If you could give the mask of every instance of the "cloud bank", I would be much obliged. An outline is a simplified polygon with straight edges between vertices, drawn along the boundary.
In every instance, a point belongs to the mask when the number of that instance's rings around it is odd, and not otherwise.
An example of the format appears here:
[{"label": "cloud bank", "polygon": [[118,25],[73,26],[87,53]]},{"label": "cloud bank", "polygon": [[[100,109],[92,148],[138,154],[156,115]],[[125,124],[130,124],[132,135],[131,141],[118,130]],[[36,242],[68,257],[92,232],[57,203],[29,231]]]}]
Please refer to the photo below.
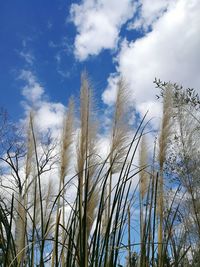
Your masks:
[{"label": "cloud bank", "polygon": [[200,80],[199,72],[200,62],[200,15],[200,2],[196,0],[189,1],[185,0],[179,0],[169,4],[167,10],[154,22],[151,26],[153,31],[147,32],[143,38],[131,41],[124,39],[116,59],[116,74],[111,74],[108,80],[108,86],[103,95],[104,102],[108,104],[112,103],[115,93],[115,81],[117,75],[122,75],[127,81],[132,92],[132,99],[136,101],[137,108],[143,115],[148,108],[151,116],[160,116],[161,112],[160,106],[155,100],[156,91],[152,82],[156,77],[166,81],[176,82],[186,87],[193,87],[199,90]]}]

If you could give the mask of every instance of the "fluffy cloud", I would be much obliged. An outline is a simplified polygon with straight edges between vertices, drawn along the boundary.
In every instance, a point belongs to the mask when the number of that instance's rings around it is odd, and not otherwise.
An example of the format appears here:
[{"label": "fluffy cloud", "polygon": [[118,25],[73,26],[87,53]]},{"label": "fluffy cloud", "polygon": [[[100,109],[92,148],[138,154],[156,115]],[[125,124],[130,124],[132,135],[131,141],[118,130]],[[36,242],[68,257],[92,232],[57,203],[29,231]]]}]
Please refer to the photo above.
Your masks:
[{"label": "fluffy cloud", "polygon": [[26,84],[23,88],[22,90],[22,94],[26,99],[27,100],[33,103],[39,101],[44,93],[44,89],[39,83],[36,78],[32,73],[31,71],[26,70],[22,70],[20,75],[19,78],[19,79],[24,80]]},{"label": "fluffy cloud", "polygon": [[125,0],[116,2],[115,0],[96,0],[83,0],[81,4],[72,4],[71,9],[71,18],[77,29],[78,33],[75,40],[75,53],[76,57],[80,60],[85,60],[88,56],[92,55],[96,55],[100,53],[102,49],[112,49],[116,47],[117,42],[119,38],[119,32],[122,25],[127,22],[128,19],[132,18],[135,9],[134,0]]},{"label": "fluffy cloud", "polygon": [[19,78],[25,81],[25,85],[22,89],[22,94],[25,98],[25,101],[23,103],[26,113],[26,116],[28,116],[30,110],[33,109],[35,118],[35,124],[38,130],[45,133],[49,129],[51,129],[52,137],[58,137],[61,131],[60,130],[62,126],[63,118],[66,108],[61,103],[57,103],[49,101],[47,99],[44,88],[37,79],[35,75],[31,71],[27,70],[22,70]]},{"label": "fluffy cloud", "polygon": [[[128,83],[132,92],[133,99],[135,99],[138,110],[143,114],[149,107],[150,111],[150,116],[160,115],[160,108],[159,104],[155,102],[155,94],[157,93],[152,83],[155,77],[165,81],[170,81],[179,83],[186,87],[190,87],[199,88],[200,80],[199,72],[200,64],[200,34],[200,2],[197,0],[186,1],[188,0],[178,0],[169,5],[167,11],[160,16],[152,25],[152,31],[148,33],[142,38],[129,42],[125,39],[123,42],[117,58],[117,74],[123,76]],[[108,78],[109,85],[103,95],[104,103],[111,104],[113,100],[115,90],[113,85],[116,79],[116,74],[112,75]]]},{"label": "fluffy cloud", "polygon": [[61,103],[57,103],[47,102],[43,101],[41,106],[40,106],[36,112],[36,116],[37,120],[36,119],[37,128],[44,132],[48,129],[51,129],[52,132],[54,137],[58,137],[56,136],[60,135],[60,129],[62,128],[63,118],[65,110],[65,108]]},{"label": "fluffy cloud", "polygon": [[108,79],[108,86],[106,90],[104,92],[102,96],[103,100],[106,104],[110,105],[114,104],[116,99],[117,93],[117,86],[119,79],[119,75],[117,73],[114,73],[110,74],[110,75]]}]

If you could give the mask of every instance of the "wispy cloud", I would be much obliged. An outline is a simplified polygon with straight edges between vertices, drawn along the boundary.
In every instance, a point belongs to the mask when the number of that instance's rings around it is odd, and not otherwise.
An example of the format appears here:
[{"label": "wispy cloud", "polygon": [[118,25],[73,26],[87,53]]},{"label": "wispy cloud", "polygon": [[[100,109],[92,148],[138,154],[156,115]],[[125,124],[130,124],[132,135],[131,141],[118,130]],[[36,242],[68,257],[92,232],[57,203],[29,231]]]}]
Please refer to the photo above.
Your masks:
[{"label": "wispy cloud", "polygon": [[169,0],[154,0],[153,3],[151,1],[147,0],[139,0],[137,3],[137,14],[135,18],[134,16],[134,20],[129,23],[128,27],[130,30],[133,29],[139,30],[148,31],[151,26],[162,16],[164,12],[166,12],[170,4],[174,4],[178,1],[176,0],[173,1]]},{"label": "wispy cloud", "polygon": [[[49,41],[48,45],[53,51],[54,49],[55,57],[54,55],[56,66],[56,70],[59,75],[63,78],[66,79],[70,77],[71,73],[69,66],[66,67],[66,60],[67,56],[73,55],[73,46],[70,42],[67,37],[63,37],[60,42]],[[71,69],[74,68],[75,62],[72,65]]]},{"label": "wispy cloud", "polygon": [[53,26],[53,24],[50,20],[47,22],[47,26],[48,30],[51,30]]},{"label": "wispy cloud", "polygon": [[19,54],[25,61],[27,63],[30,65],[33,65],[35,58],[31,52],[27,52],[21,51]]}]

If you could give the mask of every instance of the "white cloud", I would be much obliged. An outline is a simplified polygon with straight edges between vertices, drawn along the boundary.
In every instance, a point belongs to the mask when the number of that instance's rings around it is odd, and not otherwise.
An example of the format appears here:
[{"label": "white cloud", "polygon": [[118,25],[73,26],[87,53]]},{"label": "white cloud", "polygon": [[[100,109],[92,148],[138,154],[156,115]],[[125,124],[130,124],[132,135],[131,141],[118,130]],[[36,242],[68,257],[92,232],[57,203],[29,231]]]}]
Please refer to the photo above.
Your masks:
[{"label": "white cloud", "polygon": [[151,1],[147,0],[139,0],[138,3],[137,18],[135,18],[133,22],[129,23],[129,29],[138,29],[142,28],[143,30],[147,31],[149,26],[153,26],[152,25],[155,21],[164,14],[162,13],[165,12],[170,4],[175,4],[177,0],[154,0],[153,3]]},{"label": "white cloud", "polygon": [[39,83],[36,78],[31,71],[26,70],[22,70],[20,75],[19,78],[20,79],[24,80],[26,83],[22,90],[22,94],[26,99],[27,100],[33,103],[40,100],[44,93],[44,89]]},{"label": "white cloud", "polygon": [[61,103],[57,103],[47,102],[43,101],[36,111],[35,114],[35,122],[38,129],[45,132],[47,129],[51,129],[51,131],[53,135],[53,137],[58,137],[60,134],[62,126],[64,113],[65,113],[65,108]]},{"label": "white cloud", "polygon": [[80,60],[85,60],[88,56],[92,55],[96,55],[100,53],[103,49],[112,49],[116,47],[117,42],[119,38],[119,32],[122,25],[127,22],[127,20],[133,17],[135,9],[134,0],[125,0],[116,2],[116,0],[84,0],[79,4],[72,4],[71,9],[71,18],[77,29],[78,33],[75,40],[75,53],[76,57]]},{"label": "white cloud", "polygon": [[102,98],[105,103],[109,105],[111,105],[115,103],[117,92],[117,85],[119,80],[119,76],[115,73],[112,74],[111,73],[108,79],[108,84],[107,91],[106,89],[102,95]]},{"label": "white cloud", "polygon": [[39,132],[45,132],[49,129],[51,130],[52,136],[56,138],[60,135],[63,119],[64,114],[66,109],[63,104],[54,102],[48,101],[46,96],[44,87],[43,87],[32,72],[28,70],[22,70],[19,79],[24,80],[26,84],[22,89],[22,94],[25,98],[25,101],[23,103],[26,113],[26,116],[28,116],[30,110],[33,109],[34,110],[35,124]]},{"label": "white cloud", "polygon": [[[168,9],[152,26],[152,31],[148,33],[142,38],[129,42],[125,39],[123,42],[117,58],[117,74],[123,76],[129,85],[132,92],[132,97],[136,102],[137,109],[144,114],[147,109],[150,109],[149,116],[161,116],[160,106],[155,100],[155,96],[157,92],[153,83],[155,77],[165,81],[170,81],[179,83],[186,87],[190,87],[199,88],[200,80],[199,72],[200,64],[200,33],[200,2],[197,0],[186,1],[188,0],[178,0],[168,7]],[[115,92],[113,85],[116,79],[116,75],[111,75],[108,80],[109,84],[103,95],[104,102],[108,104],[112,103]]]},{"label": "white cloud", "polygon": [[35,59],[32,53],[28,52],[24,52],[22,51],[18,54],[22,57],[22,59],[23,57],[27,64],[28,63],[29,65],[33,65],[33,63]]}]

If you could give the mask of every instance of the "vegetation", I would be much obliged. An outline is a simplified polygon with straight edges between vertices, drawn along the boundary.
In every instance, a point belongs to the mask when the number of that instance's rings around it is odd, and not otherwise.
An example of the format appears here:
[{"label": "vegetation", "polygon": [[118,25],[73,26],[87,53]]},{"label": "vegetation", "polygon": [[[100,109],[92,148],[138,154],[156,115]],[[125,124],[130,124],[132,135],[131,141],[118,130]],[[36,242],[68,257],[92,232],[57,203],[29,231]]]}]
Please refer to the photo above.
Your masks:
[{"label": "vegetation", "polygon": [[63,129],[59,141],[52,138],[50,131],[43,136],[35,125],[34,109],[30,114],[27,130],[20,130],[8,121],[6,113],[1,110],[1,119],[0,136],[1,140],[0,163],[1,172],[0,219],[0,266],[27,266],[108,267],[122,266],[131,267],[179,267],[200,266],[200,184],[199,173],[200,165],[199,158],[200,102],[198,96],[193,89],[184,89],[175,84],[163,83],[159,80],[154,81],[159,90],[158,98],[163,102],[163,112],[160,131],[151,146],[152,152],[148,149],[150,140],[149,123],[146,119],[146,115],[137,122],[137,128],[132,130],[128,122],[127,97],[127,89],[122,79],[118,82],[116,102],[113,109],[112,122],[109,129],[110,143],[107,158],[102,158],[98,145],[99,132],[103,130],[98,126],[91,87],[86,74],[83,74],[80,95],[80,114],[78,131],[74,125],[78,118],[75,114],[74,102],[71,98],[63,123]]}]

